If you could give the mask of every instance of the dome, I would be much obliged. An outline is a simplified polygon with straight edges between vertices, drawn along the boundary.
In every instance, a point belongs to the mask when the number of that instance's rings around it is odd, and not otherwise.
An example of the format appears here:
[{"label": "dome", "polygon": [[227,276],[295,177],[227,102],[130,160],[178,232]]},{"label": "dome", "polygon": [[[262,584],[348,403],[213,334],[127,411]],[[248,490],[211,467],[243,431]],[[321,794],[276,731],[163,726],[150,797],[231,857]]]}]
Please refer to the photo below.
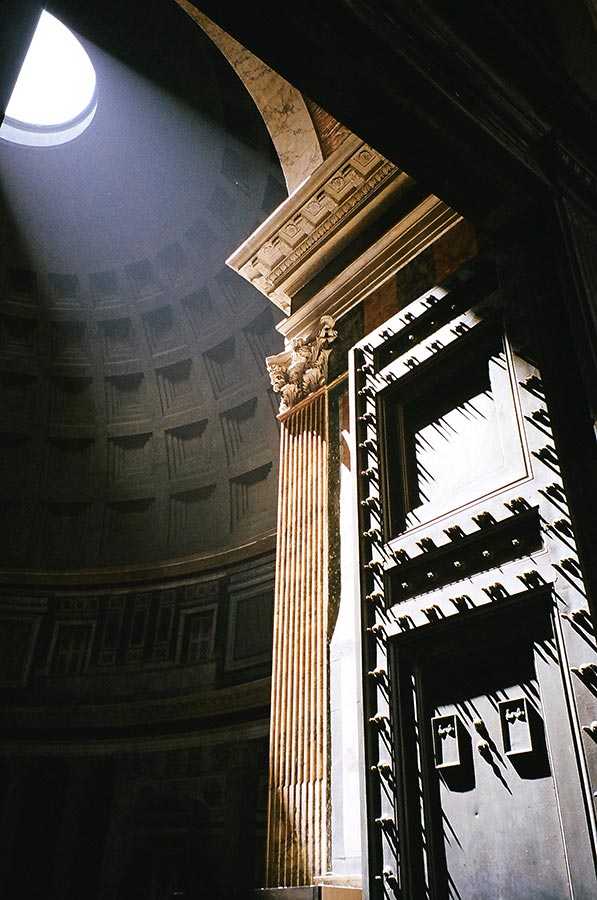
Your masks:
[{"label": "dome", "polygon": [[75,35],[95,71],[94,114],[87,128],[66,143],[31,146],[0,140],[2,250],[0,261],[0,500],[3,528],[1,565],[6,568],[59,569],[110,567],[216,554],[223,549],[246,545],[275,529],[278,428],[264,357],[283,348],[275,326],[279,315],[260,293],[225,266],[226,258],[285,196],[282,174],[264,123],[240,80],[209,38],[176,4],[119,4],[107,3],[104,26],[80,4],[59,1],[47,9]]}]

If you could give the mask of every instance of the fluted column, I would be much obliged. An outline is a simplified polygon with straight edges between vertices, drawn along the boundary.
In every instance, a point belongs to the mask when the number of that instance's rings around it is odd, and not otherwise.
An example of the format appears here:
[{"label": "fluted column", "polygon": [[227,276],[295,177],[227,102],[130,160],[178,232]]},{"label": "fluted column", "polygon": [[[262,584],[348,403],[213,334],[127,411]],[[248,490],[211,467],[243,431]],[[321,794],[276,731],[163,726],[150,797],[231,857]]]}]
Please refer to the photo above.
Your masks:
[{"label": "fluted column", "polygon": [[267,870],[268,886],[289,886],[312,883],[314,877],[325,872],[328,864],[328,674],[327,660],[327,388],[322,388],[282,415],[277,564],[274,633]]}]

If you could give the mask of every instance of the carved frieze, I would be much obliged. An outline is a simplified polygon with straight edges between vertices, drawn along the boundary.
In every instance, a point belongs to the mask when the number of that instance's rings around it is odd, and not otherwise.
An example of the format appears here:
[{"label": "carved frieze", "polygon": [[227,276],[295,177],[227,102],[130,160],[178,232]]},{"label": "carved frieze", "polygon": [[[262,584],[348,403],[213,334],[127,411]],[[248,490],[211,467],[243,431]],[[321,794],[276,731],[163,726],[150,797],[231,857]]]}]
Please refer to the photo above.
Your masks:
[{"label": "carved frieze", "polygon": [[338,247],[349,234],[348,224],[354,221],[365,207],[369,208],[400,188],[406,176],[392,163],[357,137],[351,135],[311,176],[228,260],[228,264],[254,285],[286,313],[290,313],[291,297],[301,285],[307,281],[312,267],[317,264],[322,251],[329,253],[331,246]]},{"label": "carved frieze", "polygon": [[280,413],[284,413],[327,383],[328,359],[331,349],[330,344],[337,338],[337,333],[334,329],[334,320],[329,316],[322,316],[317,331],[305,337],[296,337],[285,352],[266,358],[266,363],[274,391],[280,394]]}]

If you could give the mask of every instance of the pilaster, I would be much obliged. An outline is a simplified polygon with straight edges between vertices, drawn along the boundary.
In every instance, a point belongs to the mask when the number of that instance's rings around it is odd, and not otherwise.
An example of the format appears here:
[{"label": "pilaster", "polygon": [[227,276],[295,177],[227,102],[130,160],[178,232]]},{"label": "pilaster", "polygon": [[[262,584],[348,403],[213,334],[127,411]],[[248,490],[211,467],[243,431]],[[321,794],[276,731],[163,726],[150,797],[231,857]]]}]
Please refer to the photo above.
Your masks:
[{"label": "pilaster", "polygon": [[327,619],[327,390],[324,386],[283,415],[280,459],[279,534],[275,609],[267,875],[269,887],[307,884],[326,871],[328,860],[328,709]]},{"label": "pilaster", "polygon": [[328,719],[327,612],[327,388],[322,388],[283,415],[280,460],[279,546],[277,566],[274,641],[267,874],[269,886],[312,884],[314,877],[326,871],[328,858]]}]

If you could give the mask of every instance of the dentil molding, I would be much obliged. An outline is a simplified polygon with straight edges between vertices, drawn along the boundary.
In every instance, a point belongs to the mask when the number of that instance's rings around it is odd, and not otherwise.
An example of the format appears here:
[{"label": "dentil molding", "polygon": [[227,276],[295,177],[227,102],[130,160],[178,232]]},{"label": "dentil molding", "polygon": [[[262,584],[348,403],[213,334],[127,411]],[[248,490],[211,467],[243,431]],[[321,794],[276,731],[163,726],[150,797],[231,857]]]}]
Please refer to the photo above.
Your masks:
[{"label": "dentil molding", "polygon": [[392,163],[356,136],[351,135],[227,260],[227,264],[249,281],[287,314],[291,312],[292,297],[332,255],[336,254],[351,238],[355,224],[380,213],[380,206],[388,205],[411,180]]},{"label": "dentil molding", "polygon": [[[226,262],[284,311],[287,317],[276,327],[285,337],[289,353],[294,340],[317,329],[323,315],[338,320],[373,291],[462,220],[462,216],[434,195],[412,190],[414,183],[409,177],[367,144],[352,134],[229,258]],[[358,242],[368,226],[393,205],[402,210],[399,218],[371,241]],[[350,254],[342,265],[328,267],[329,278],[322,273],[325,267],[346,248],[354,250],[358,245],[359,252]],[[306,286],[298,303],[295,295]]]}]

